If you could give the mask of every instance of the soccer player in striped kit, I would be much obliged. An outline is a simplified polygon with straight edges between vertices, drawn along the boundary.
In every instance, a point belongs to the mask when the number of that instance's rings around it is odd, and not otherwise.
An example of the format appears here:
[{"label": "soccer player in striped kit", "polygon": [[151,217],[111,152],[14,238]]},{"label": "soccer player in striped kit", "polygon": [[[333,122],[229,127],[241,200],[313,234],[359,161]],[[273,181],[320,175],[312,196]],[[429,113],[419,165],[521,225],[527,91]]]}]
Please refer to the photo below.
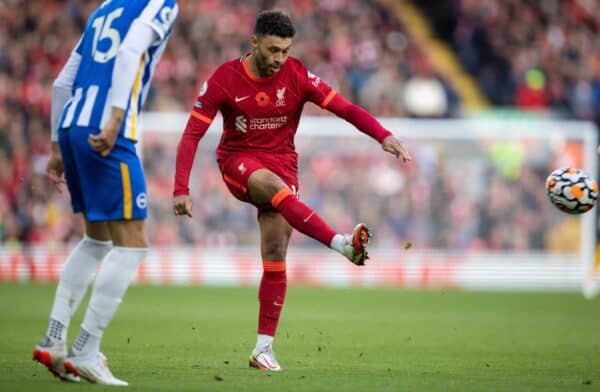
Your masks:
[{"label": "soccer player in striped kit", "polygon": [[[113,376],[100,349],[103,332],[116,312],[139,264],[147,254],[148,242],[144,225],[148,203],[145,180],[140,160],[136,153],[135,144],[140,131],[138,127],[140,111],[148,92],[152,75],[170,36],[178,8],[176,0],[106,0],[90,16],[80,39],[52,87],[51,154],[47,167],[48,176],[59,186],[64,173],[74,213],[82,213],[85,224],[85,236],[68,257],[58,284],[46,334],[33,353],[34,358],[62,380],[78,381],[80,376],[91,382],[112,385],[128,385],[123,381]],[[78,336],[67,356],[66,337],[70,321],[102,261],[101,267],[96,277],[90,301]]]},{"label": "soccer player in striped kit", "polygon": [[282,369],[271,350],[286,292],[286,254],[292,228],[302,232],[345,256],[355,265],[363,265],[367,258],[368,228],[360,222],[351,234],[338,234],[313,210],[298,199],[297,155],[294,145],[294,138],[304,103],[310,101],[348,121],[381,144],[384,150],[406,161],[412,159],[399,140],[363,109],[349,102],[317,76],[308,71],[298,59],[288,56],[296,30],[289,17],[280,11],[264,11],[258,15],[251,40],[251,52],[221,65],[201,88],[178,147],[177,153],[173,209],[176,215],[192,215],[192,204],[189,195],[189,177],[198,143],[219,110],[223,117],[223,133],[217,151],[217,160],[225,183],[234,197],[257,206],[261,240],[261,253],[264,271],[259,290],[259,312],[257,344],[250,357],[250,366],[263,370],[278,371]]}]

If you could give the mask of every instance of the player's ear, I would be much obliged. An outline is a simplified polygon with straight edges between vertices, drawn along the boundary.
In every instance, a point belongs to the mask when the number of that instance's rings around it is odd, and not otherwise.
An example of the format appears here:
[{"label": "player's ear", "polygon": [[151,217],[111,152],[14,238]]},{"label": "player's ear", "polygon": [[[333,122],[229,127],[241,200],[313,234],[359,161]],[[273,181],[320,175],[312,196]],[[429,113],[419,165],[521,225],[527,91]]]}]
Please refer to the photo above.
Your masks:
[{"label": "player's ear", "polygon": [[258,45],[258,37],[254,34],[253,34],[250,39],[251,48],[251,52],[254,53],[256,52]]}]

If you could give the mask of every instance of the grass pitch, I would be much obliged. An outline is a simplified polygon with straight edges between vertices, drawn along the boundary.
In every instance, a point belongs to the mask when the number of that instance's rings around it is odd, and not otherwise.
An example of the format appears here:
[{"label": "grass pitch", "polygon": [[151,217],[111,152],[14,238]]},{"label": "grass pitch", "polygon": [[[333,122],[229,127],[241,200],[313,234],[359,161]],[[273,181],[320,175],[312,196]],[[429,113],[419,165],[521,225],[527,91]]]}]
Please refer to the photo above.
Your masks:
[{"label": "grass pitch", "polygon": [[[255,342],[257,303],[256,288],[221,288],[133,286],[105,335],[102,348],[115,375],[128,381],[130,390],[153,391],[209,390],[214,391],[468,391],[547,391],[600,390],[600,300],[587,301],[577,294],[446,292],[418,292],[387,290],[354,290],[290,288],[274,348],[284,371],[278,375],[248,369],[247,358]],[[0,284],[0,353],[0,390],[13,391],[70,391],[115,389],[87,384],[64,384],[55,379],[42,367],[31,360],[32,347],[45,331],[55,285],[32,285]],[[74,339],[83,315],[81,309],[72,322],[69,339]]]}]

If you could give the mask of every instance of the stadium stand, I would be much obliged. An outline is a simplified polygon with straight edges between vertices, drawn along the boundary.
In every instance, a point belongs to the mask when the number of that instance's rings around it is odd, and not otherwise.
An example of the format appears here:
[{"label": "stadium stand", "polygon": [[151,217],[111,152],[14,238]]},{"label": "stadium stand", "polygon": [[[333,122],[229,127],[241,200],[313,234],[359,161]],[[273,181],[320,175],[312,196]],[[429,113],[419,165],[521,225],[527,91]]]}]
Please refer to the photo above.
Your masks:
[{"label": "stadium stand", "polygon": [[[362,0],[270,2],[184,1],[170,44],[157,70],[146,110],[188,112],[199,85],[219,63],[244,53],[256,13],[262,8],[279,5],[293,15],[299,31],[292,53],[343,94],[379,116],[411,116],[444,117],[460,115],[461,104],[449,84],[428,61],[423,49],[411,39],[400,21],[378,3]],[[351,156],[342,149],[333,149],[333,155],[318,153],[324,145],[305,150],[300,165],[307,173],[301,176],[302,196],[338,229],[347,230],[352,222],[360,218],[377,227],[377,243],[401,247],[407,239],[422,247],[447,247],[455,249],[544,249],[550,232],[548,223],[557,217],[546,203],[537,203],[535,189],[543,189],[542,176],[549,169],[543,164],[524,170],[517,179],[500,174],[491,157],[483,161],[482,187],[489,190],[474,197],[453,183],[443,158],[425,146],[415,148],[416,164],[409,169],[393,168],[379,156],[356,153]],[[70,243],[80,238],[82,227],[70,214],[68,197],[55,194],[43,175],[48,149],[51,83],[71,50],[93,5],[73,0],[65,1],[23,2],[0,5],[0,242],[4,245]],[[174,219],[170,210],[174,146],[158,138],[143,143],[151,206],[150,241],[157,246],[170,244],[229,245],[255,245],[257,237],[254,211],[239,204],[225,191],[211,155],[196,158],[208,160],[194,196],[203,203],[196,203],[193,224]],[[457,53],[470,71],[480,67],[484,73],[495,72],[498,63],[511,67],[500,51],[482,55],[477,41],[464,39],[462,25],[482,24],[482,13],[464,11],[484,7],[467,1],[454,5],[456,20]],[[425,112],[405,101],[405,89],[416,76],[434,81],[443,93],[443,105]],[[559,82],[564,90],[564,101],[553,98],[548,105],[586,98],[573,93],[593,90],[591,79],[578,78],[584,87],[579,88],[558,68],[545,78],[551,86]],[[517,102],[515,84],[500,85],[477,73],[481,87],[495,103],[510,104]],[[574,22],[563,28],[571,28],[576,37],[564,36],[563,50],[571,50],[576,41],[594,45],[589,29]],[[485,2],[500,16],[525,2],[511,0],[505,8],[499,1]],[[519,41],[518,48],[525,60],[533,56],[539,41]],[[411,186],[388,189],[376,181],[388,177]],[[515,82],[523,70],[540,66],[527,61],[508,73]],[[503,185],[516,181],[525,184],[507,199]],[[527,200],[524,214],[498,212],[513,209],[518,200]],[[333,178],[320,169],[328,165],[348,169],[336,171]],[[554,36],[547,31],[532,24],[533,36]],[[434,216],[435,225],[420,225],[420,216]],[[309,239],[298,235],[293,240],[298,245],[313,245]],[[313,106],[306,106],[306,114],[327,114]],[[359,206],[350,216],[344,208],[347,202]],[[565,70],[584,62],[593,65],[586,58],[565,65]],[[571,110],[568,114],[587,119],[589,114]],[[539,50],[551,56],[551,42]],[[375,170],[386,175],[373,179]],[[531,17],[537,15],[536,7],[531,7]],[[538,217],[532,225],[526,217]],[[516,227],[522,235],[511,235]],[[478,61],[470,63],[468,53]]]},{"label": "stadium stand", "polygon": [[437,1],[426,0],[417,2],[430,18],[439,35],[451,43],[463,64],[476,78],[481,88],[493,104],[545,111],[549,114],[594,121],[600,125],[600,42],[597,35],[600,30],[600,4],[596,1],[575,0],[559,1],[494,0],[482,2],[474,0],[453,0]]}]

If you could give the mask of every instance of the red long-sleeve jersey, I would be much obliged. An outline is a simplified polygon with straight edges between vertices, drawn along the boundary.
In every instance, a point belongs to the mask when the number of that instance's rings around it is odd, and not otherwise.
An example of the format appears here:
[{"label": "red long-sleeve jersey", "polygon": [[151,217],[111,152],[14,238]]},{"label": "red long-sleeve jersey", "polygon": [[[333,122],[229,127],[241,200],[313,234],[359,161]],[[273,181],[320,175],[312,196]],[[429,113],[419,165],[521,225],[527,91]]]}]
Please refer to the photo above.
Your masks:
[{"label": "red long-sleeve jersey", "polygon": [[254,77],[249,70],[245,56],[222,64],[202,86],[179,144],[177,152],[174,195],[189,194],[189,177],[198,143],[208,128],[217,112],[221,112],[223,119],[223,132],[217,150],[217,158],[221,159],[233,152],[251,152],[257,154],[279,154],[296,156],[294,140],[303,107],[306,102],[310,101],[349,121],[361,131],[369,135],[381,143],[390,134],[376,119],[363,109],[349,102],[317,76],[308,71],[302,62],[290,56],[277,74],[263,78]]}]

